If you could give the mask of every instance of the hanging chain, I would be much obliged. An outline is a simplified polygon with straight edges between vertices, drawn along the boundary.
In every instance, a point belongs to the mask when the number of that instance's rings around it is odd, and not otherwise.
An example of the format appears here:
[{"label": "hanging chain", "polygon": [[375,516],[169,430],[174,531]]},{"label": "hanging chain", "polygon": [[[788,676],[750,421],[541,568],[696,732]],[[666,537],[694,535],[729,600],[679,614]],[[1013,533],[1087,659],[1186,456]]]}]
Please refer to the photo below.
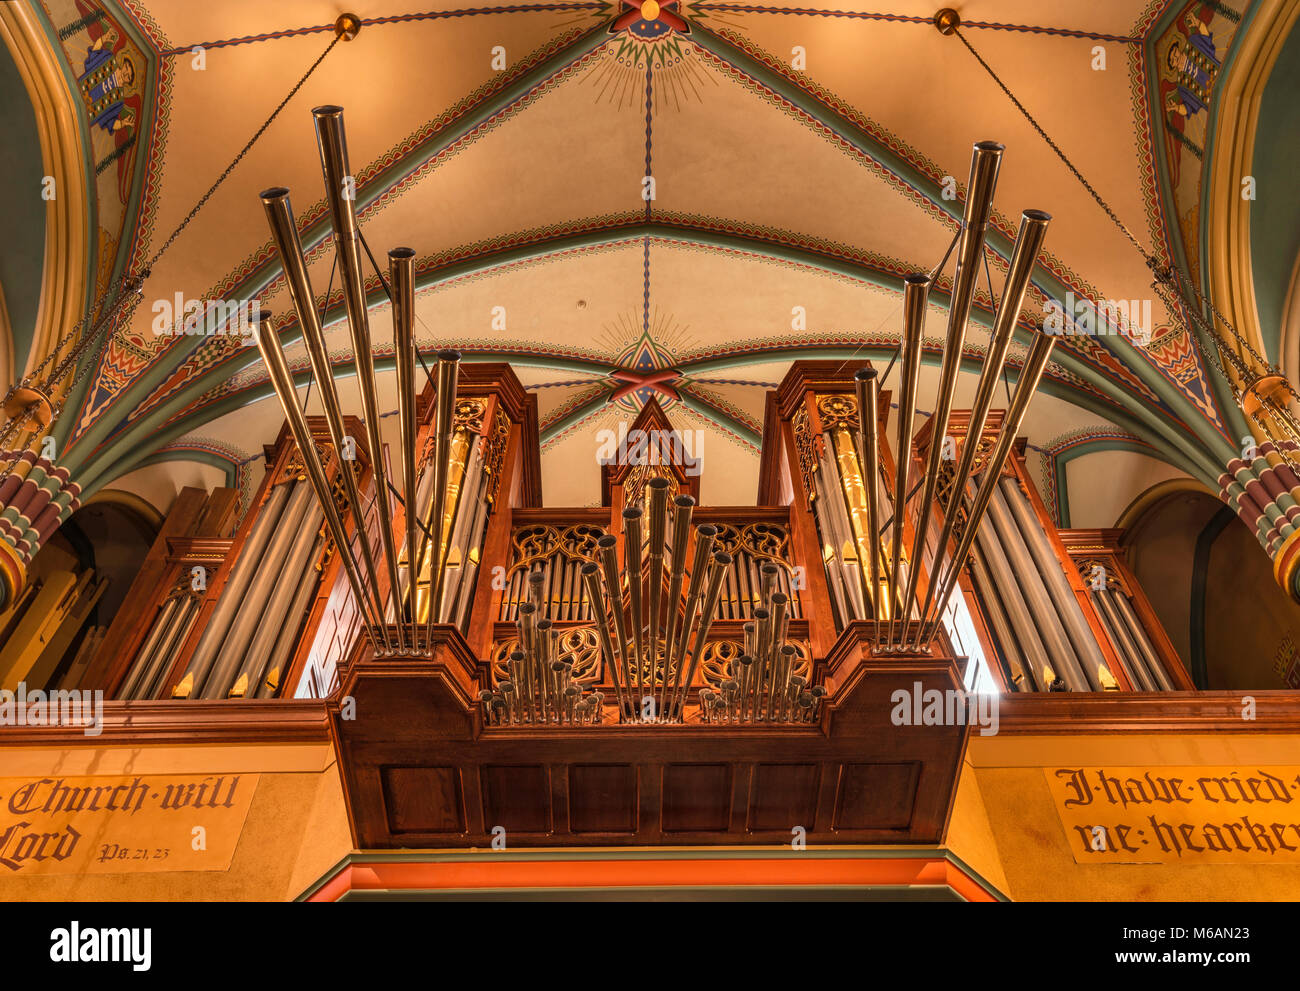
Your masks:
[{"label": "hanging chain", "polygon": [[[1162,261],[1147,251],[1109,205],[958,29],[954,28],[951,33],[957,37],[1026,120],[1091,196],[1113,223],[1141,255],[1154,276],[1153,286],[1171,312],[1181,312],[1185,322],[1210,334],[1215,344],[1215,364],[1232,386],[1235,400],[1239,391],[1224,367],[1225,345],[1203,313],[1207,308],[1234,340],[1261,367],[1274,374],[1279,373],[1236,329],[1232,323],[1176,266]],[[1247,382],[1256,375],[1229,349],[1226,353],[1228,360]],[[1201,311],[1183,304],[1190,297]],[[1171,298],[1176,295],[1179,305],[1171,306]]]},{"label": "hanging chain", "polygon": [[[220,175],[138,273],[124,273],[110,283],[85,315],[75,324],[70,332],[62,336],[31,373],[21,380],[25,387],[36,381],[47,395],[53,392],[57,383],[74,367],[79,366],[64,395],[71,394],[92,368],[96,366],[120,328],[128,324],[142,297],[144,283],[163,256],[338,43],[345,35],[337,34],[299,79]],[[46,371],[69,341],[76,342],[47,376]],[[93,350],[95,359],[86,363],[84,357]],[[55,415],[63,409],[59,401]]]}]

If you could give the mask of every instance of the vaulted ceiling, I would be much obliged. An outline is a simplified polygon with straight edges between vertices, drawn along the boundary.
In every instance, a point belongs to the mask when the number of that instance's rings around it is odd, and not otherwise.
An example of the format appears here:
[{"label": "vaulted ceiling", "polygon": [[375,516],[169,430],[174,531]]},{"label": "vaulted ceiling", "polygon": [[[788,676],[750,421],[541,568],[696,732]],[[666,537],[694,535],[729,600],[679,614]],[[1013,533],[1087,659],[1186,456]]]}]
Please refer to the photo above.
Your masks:
[{"label": "vaulted ceiling", "polygon": [[[1078,525],[1111,525],[1128,501],[1159,480],[1186,475],[1211,484],[1246,430],[1188,336],[1164,311],[1140,256],[959,40],[934,29],[934,4],[894,0],[885,12],[856,0],[824,10],[726,2],[555,2],[463,8],[430,0],[355,0],[361,34],[334,47],[149,274],[142,304],[80,381],[59,427],[65,460],[88,488],[127,487],[150,496],[191,480],[249,479],[283,419],[254,349],[232,338],[158,334],[160,303],[176,299],[258,300],[290,341],[298,335],[257,192],[277,184],[289,187],[339,375],[350,375],[351,353],[330,243],[310,108],[343,105],[362,233],[379,263],[398,244],[417,250],[419,347],[426,353],[454,345],[469,359],[509,360],[540,402],[546,503],[577,505],[599,502],[595,436],[657,397],[678,427],[703,431],[704,500],[715,505],[753,502],[764,396],[797,357],[863,358],[887,364],[899,337],[901,276],[937,266],[957,230],[973,142],[989,138],[1005,144],[988,273],[997,296],[1021,209],[1043,209],[1054,215],[1023,323],[1040,321],[1046,298],[1151,300],[1151,340],[1064,338],[1026,426],[1048,497]],[[27,5],[60,54],[72,94],[100,48],[131,64],[130,95],[108,124],[78,104],[85,156],[94,165],[83,264],[98,286],[146,263],[332,40],[338,4],[310,1],[197,3],[183,0],[41,0]],[[1216,103],[1187,107],[1170,53],[1207,37],[1226,78],[1236,43],[1260,16],[1243,1],[1043,4],[1029,0],[976,0],[960,6],[964,34],[1145,246],[1203,279],[1202,163],[1212,157]],[[387,410],[395,410],[388,300],[371,272],[372,327]],[[981,280],[959,397],[970,397],[993,310],[986,281]],[[932,296],[922,408],[930,409],[947,300],[945,280]],[[288,351],[306,386],[306,356],[297,342]],[[1066,462],[1086,454],[1095,471],[1065,472]]]}]

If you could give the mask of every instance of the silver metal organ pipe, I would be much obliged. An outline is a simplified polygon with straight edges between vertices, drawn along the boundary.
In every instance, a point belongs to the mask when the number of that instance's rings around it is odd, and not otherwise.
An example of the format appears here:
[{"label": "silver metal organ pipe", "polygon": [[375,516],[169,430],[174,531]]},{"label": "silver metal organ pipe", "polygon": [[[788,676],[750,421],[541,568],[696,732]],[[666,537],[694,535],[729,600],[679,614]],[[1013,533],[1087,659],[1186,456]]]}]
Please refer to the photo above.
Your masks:
[{"label": "silver metal organ pipe", "polygon": [[[259,563],[264,557],[266,546],[275,530],[289,494],[299,483],[291,482],[274,486],[262,506],[208,621],[182,678],[191,676],[191,695],[199,682],[206,678],[208,670],[220,647]],[[270,325],[264,314],[261,331],[268,330]]]},{"label": "silver metal organ pipe", "polygon": [[1043,690],[1050,691],[1058,673],[1045,649],[1013,569],[1007,560],[995,533],[990,525],[976,527],[979,551],[995,585],[997,594],[1005,605],[1005,614],[1012,626],[1017,646],[1026,660],[1034,682]]},{"label": "silver metal organ pipe", "polygon": [[895,484],[891,532],[889,582],[891,606],[886,642],[893,645],[895,618],[902,613],[904,630],[908,615],[907,604],[900,605],[898,595],[906,505],[919,368],[921,360],[925,315],[931,281],[927,274],[913,274],[904,277],[904,317],[899,359],[902,371],[897,428]]},{"label": "silver metal organ pipe", "polygon": [[651,479],[647,484],[649,494],[648,583],[650,691],[655,698],[655,713],[662,713],[666,699],[666,691],[660,693],[660,684],[666,690],[666,669],[662,679],[658,678],[660,616],[662,592],[663,562],[667,529],[667,505],[669,481],[661,476]]},{"label": "silver metal organ pipe", "polygon": [[1112,595],[1120,613],[1128,626],[1132,637],[1145,660],[1148,671],[1163,690],[1170,691],[1176,690],[1163,665],[1156,654],[1145,629],[1139,620],[1122,590],[1116,590]]},{"label": "silver metal organ pipe", "polygon": [[978,551],[972,551],[970,558],[973,581],[978,598],[984,607],[983,611],[993,629],[1010,682],[1016,692],[1033,692],[1037,687],[1031,670],[1021,653],[995,585],[990,576]]},{"label": "silver metal organ pipe", "polygon": [[1092,630],[1088,625],[1074,593],[1065,577],[1062,566],[1020,487],[1014,479],[1004,478],[1000,483],[1005,502],[1047,588],[1090,683],[1099,688],[1106,688],[1106,678],[1101,675],[1102,670],[1113,680],[1113,676]]},{"label": "silver metal organ pipe", "polygon": [[[978,522],[983,516],[1026,413],[1043,375],[1055,344],[1055,338],[1039,332],[1034,338],[1020,375],[995,446],[985,463],[984,473],[968,511],[968,519]],[[967,525],[946,573],[936,603],[934,617],[927,626],[923,616],[920,643],[927,643],[936,631],[971,546],[980,527],[976,525]]]},{"label": "silver metal organ pipe", "polygon": [[625,539],[624,544],[624,564],[629,586],[629,603],[631,608],[632,632],[635,643],[636,662],[634,673],[637,689],[637,705],[643,705],[645,696],[644,673],[646,657],[642,608],[642,583],[643,579],[641,521],[643,510],[638,506],[623,509]]},{"label": "silver metal organ pipe", "polygon": [[417,357],[414,335],[414,250],[407,246],[389,250],[389,279],[392,295],[394,349],[401,437],[402,484],[407,567],[407,606],[411,647],[416,648],[418,638],[417,597],[418,581],[417,539],[418,525],[417,491],[418,481],[416,463],[418,428],[416,409],[415,369]]},{"label": "silver metal organ pipe", "polygon": [[[974,145],[962,226],[960,231],[936,405],[930,421],[932,441],[923,477],[923,489],[918,512],[906,585],[899,610],[902,618],[900,642],[905,640],[926,540],[930,527],[930,513],[939,479],[942,454],[963,354],[967,326],[974,290],[980,271],[987,225],[992,212],[992,202],[1004,146],[996,142],[982,141]],[[934,571],[941,564],[943,551],[941,547],[935,556]],[[907,507],[896,504],[897,515],[904,515]],[[908,448],[899,447],[899,457],[903,457]]]},{"label": "silver metal organ pipe", "polygon": [[135,694],[140,682],[149,668],[159,641],[163,638],[178,607],[187,596],[182,595],[169,598],[157,611],[149,632],[136,657],[128,676],[118,693],[119,699],[132,700],[140,697]]},{"label": "silver metal organ pipe", "polygon": [[[279,338],[269,320],[261,326],[256,341],[299,450],[307,476],[320,504],[355,600],[355,604],[372,647],[378,648],[381,635],[384,649],[389,649],[389,642],[383,632],[384,615],[382,605],[374,613],[356,561],[353,557],[348,535],[335,505],[331,489],[303,411],[298,400]],[[362,546],[367,546],[359,511],[354,513]],[[343,462],[341,473],[345,480],[351,481],[352,473]],[[315,316],[314,304],[307,306],[307,311]],[[380,627],[381,634],[374,633],[376,626]]]},{"label": "silver metal organ pipe", "polygon": [[308,566],[301,574],[297,590],[288,610],[286,621],[278,633],[267,664],[255,687],[256,698],[274,698],[280,689],[285,670],[292,652],[298,643],[298,634],[310,604],[318,588],[320,573],[317,563],[325,547],[324,537],[318,534],[308,558]]},{"label": "silver metal organ pipe", "polygon": [[[379,591],[378,573],[363,512],[364,506],[350,464],[342,460],[346,446],[342,413],[321,325],[287,189],[278,187],[263,191],[261,197],[273,239],[285,273],[285,281],[293,303],[320,397],[330,438],[342,468],[340,475],[351,511],[365,570],[370,579],[369,589],[385,647],[390,650],[392,646],[385,621],[386,607]],[[282,350],[268,319],[258,339],[265,362],[268,351],[260,345],[262,336],[273,339],[276,350]],[[297,406],[297,398],[286,366],[287,392],[280,396],[282,407],[290,398]],[[371,462],[377,465],[382,461],[382,450],[371,450]],[[330,498],[327,485],[317,492],[322,501]],[[301,443],[310,443],[314,455],[314,443],[308,433]],[[368,588],[363,582],[357,589],[363,592]]]},{"label": "silver metal organ pipe", "polygon": [[667,618],[664,653],[665,659],[664,675],[666,696],[670,669],[677,652],[677,641],[681,633],[678,626],[679,607],[686,565],[686,557],[695,500],[689,495],[679,495],[674,501],[671,556],[671,570],[667,603]]},{"label": "silver metal organ pipe", "polygon": [[380,429],[380,416],[361,255],[360,239],[355,210],[355,178],[350,170],[343,119],[343,107],[321,106],[313,109],[326,196],[332,219],[341,284],[347,309],[352,348],[374,481],[375,503],[395,614],[398,646],[405,645],[405,628],[401,621],[398,557],[394,541],[390,494]]},{"label": "silver metal organ pipe", "polygon": [[1072,691],[1102,690],[1101,681],[1089,678],[1075,653],[1053,602],[1020,533],[1006,508],[1001,486],[994,489],[988,508],[987,520],[993,529],[994,539],[999,543],[1019,580],[1020,588],[1031,610],[1031,616],[1053,664]]},{"label": "silver metal organ pipe", "polygon": [[303,522],[312,501],[312,491],[306,486],[295,483],[295,488],[267,551],[266,559],[257,571],[240,602],[237,614],[205,679],[196,678],[190,698],[219,698],[224,697],[244,657],[273,592],[273,588],[280,573],[278,568],[284,561],[291,547],[300,536]]},{"label": "silver metal organ pipe", "polygon": [[[973,469],[995,392],[1001,378],[1006,355],[1015,332],[1034,267],[1050,221],[1050,215],[1038,210],[1027,210],[1023,213],[1004,288],[998,307],[988,349],[982,367],[966,430],[966,439],[954,473],[943,515],[943,521],[936,544],[935,564],[920,611],[922,618],[926,616],[937,588],[937,572],[956,524],[959,511],[964,501],[965,484]],[[932,434],[932,442],[942,446],[943,438]]]},{"label": "silver metal organ pipe", "polygon": [[1139,691],[1157,691],[1155,681],[1149,675],[1137,654],[1136,647],[1131,640],[1114,606],[1108,590],[1092,591],[1091,596],[1123,667],[1132,685]]},{"label": "silver metal organ pipe", "polygon": [[233,682],[222,683],[210,680],[205,697],[253,697],[265,671],[279,633],[296,618],[288,615],[288,609],[300,586],[303,573],[311,570],[311,552],[318,544],[317,537],[323,515],[318,506],[311,505],[302,520],[286,555],[274,562],[280,566],[272,591],[258,608],[258,626],[244,653]]}]

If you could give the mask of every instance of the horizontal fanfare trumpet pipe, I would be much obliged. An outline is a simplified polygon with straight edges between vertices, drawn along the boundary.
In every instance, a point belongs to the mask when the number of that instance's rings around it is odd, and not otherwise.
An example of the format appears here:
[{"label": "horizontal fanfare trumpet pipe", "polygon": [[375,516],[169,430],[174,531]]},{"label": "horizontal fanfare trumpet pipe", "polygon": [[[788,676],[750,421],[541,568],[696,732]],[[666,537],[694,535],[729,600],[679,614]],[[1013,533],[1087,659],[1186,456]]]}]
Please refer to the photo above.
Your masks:
[{"label": "horizontal fanfare trumpet pipe", "polygon": [[336,253],[348,318],[352,348],[375,486],[375,500],[381,537],[395,611],[398,647],[404,647],[405,636],[400,609],[400,584],[387,477],[380,430],[380,416],[361,256],[360,236],[355,210],[355,180],[349,166],[342,109],[336,105],[313,108],[326,195],[333,226]]},{"label": "horizontal fanfare trumpet pipe", "polygon": [[[352,514],[367,580],[360,585],[361,590],[368,589],[380,624],[380,633],[384,649],[391,652],[393,648],[386,622],[386,606],[380,595],[377,568],[363,516],[363,506],[349,460],[344,460],[344,452],[351,449],[344,432],[343,418],[321,326],[287,189],[277,186],[260,193],[274,243],[277,250],[321,399],[330,438],[340,460],[343,488]],[[371,449],[371,464],[382,462],[382,450]],[[327,490],[316,492],[323,504],[332,501]]]},{"label": "horizontal fanfare trumpet pipe", "polygon": [[[920,574],[931,505],[937,488],[946,435],[962,358],[968,321],[984,248],[985,236],[1004,145],[982,140],[974,145],[967,195],[959,240],[935,410],[930,421],[933,439],[923,477],[923,486],[905,587],[900,610],[899,642],[907,638],[912,603]],[[905,505],[895,502],[895,526],[904,515]],[[910,448],[899,445],[900,461]],[[892,622],[890,644],[894,644]]]},{"label": "horizontal fanfare trumpet pipe", "polygon": [[[973,467],[996,388],[1002,375],[1006,355],[1021,314],[1030,279],[1050,221],[1050,215],[1038,210],[1025,210],[1023,214],[1003,293],[998,304],[995,322],[971,411],[961,454],[951,480],[941,528],[936,546],[936,574],[932,575],[920,608],[921,618],[927,615],[937,589],[937,567],[953,533],[966,491],[966,483]],[[932,452],[942,448],[943,437],[932,434]]]},{"label": "horizontal fanfare trumpet pipe", "polygon": [[[376,629],[383,630],[383,615],[373,613],[370,597],[366,593],[366,585],[353,554],[347,533],[331,492],[331,488],[304,413],[299,401],[280,341],[268,314],[263,314],[254,336],[270,378],[301,456],[312,488],[321,505],[327,526],[341,560],[351,592],[363,619],[363,626],[373,649],[378,649]],[[346,475],[350,474],[347,463],[339,460],[340,470]]]}]

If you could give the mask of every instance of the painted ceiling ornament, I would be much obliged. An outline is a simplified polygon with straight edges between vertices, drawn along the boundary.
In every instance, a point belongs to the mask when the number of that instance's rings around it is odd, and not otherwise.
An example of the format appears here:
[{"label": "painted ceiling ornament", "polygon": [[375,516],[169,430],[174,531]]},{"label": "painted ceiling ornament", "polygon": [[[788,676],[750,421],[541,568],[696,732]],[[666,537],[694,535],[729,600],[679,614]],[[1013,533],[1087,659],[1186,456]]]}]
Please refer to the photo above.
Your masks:
[{"label": "painted ceiling ornament", "polygon": [[674,34],[690,35],[689,23],[678,13],[681,7],[680,0],[622,0],[620,13],[610,25],[609,30],[611,34],[625,33],[633,39],[643,42],[654,42]]},{"label": "painted ceiling ornament", "polygon": [[683,378],[682,373],[673,367],[673,357],[648,335],[643,335],[634,345],[618,356],[609,376],[617,384],[607,399],[607,404],[619,403],[635,412],[647,405],[652,398],[657,398],[662,406],[666,406],[672,401],[682,401],[677,387]]}]

